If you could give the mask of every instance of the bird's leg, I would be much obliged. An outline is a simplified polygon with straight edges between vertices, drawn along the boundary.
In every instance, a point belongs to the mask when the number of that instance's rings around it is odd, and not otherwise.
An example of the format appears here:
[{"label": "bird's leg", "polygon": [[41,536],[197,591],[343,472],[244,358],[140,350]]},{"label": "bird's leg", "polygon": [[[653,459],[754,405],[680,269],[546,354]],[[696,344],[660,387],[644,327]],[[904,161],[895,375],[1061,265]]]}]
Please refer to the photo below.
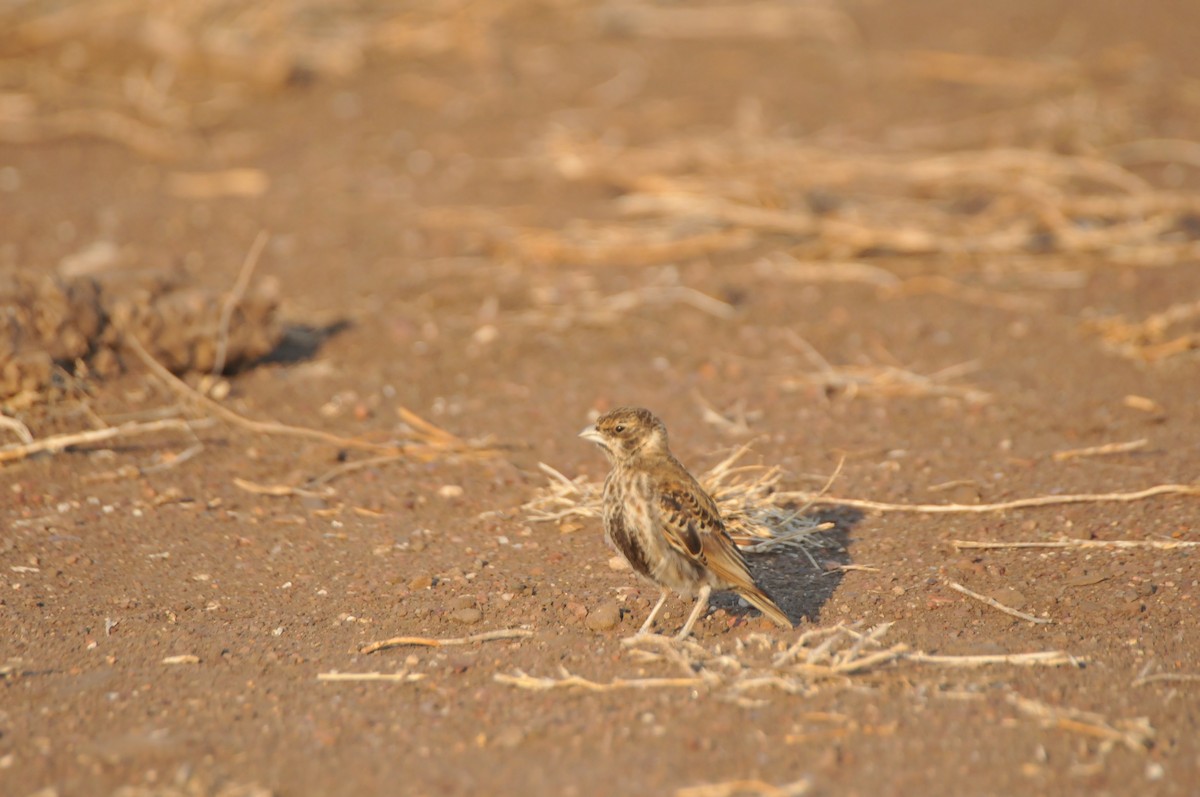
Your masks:
[{"label": "bird's leg", "polygon": [[648,631],[657,615],[663,606],[669,595],[670,590],[663,588],[659,599],[641,627],[636,634],[636,636],[642,636]]},{"label": "bird's leg", "polygon": [[695,605],[691,614],[681,630],[677,635],[676,639],[681,640],[686,639],[690,634],[694,625],[707,608],[712,589],[710,585],[705,585],[700,588]]}]

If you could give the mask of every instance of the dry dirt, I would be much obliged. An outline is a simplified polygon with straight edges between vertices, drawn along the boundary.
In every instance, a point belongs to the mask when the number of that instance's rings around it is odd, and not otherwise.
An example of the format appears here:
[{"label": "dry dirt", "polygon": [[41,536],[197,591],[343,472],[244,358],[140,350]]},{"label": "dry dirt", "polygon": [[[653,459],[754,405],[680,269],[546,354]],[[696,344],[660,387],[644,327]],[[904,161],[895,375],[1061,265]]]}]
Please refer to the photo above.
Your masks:
[{"label": "dry dirt", "polygon": [[[277,70],[221,69],[220,57],[168,60],[212,19],[158,32],[153,60],[101,36],[106,21],[7,28],[0,106],[0,267],[38,273],[161,272],[206,291],[229,292],[259,231],[271,234],[251,282],[274,281],[287,334],[281,350],[215,385],[217,401],[238,413],[383,446],[378,450],[250,428],[189,404],[126,348],[109,375],[64,360],[51,391],[8,398],[5,410],[38,437],[160,418],[218,418],[192,431],[129,436],[3,462],[0,477],[0,792],[6,795],[657,794],[1200,794],[1200,564],[1200,503],[1196,493],[954,513],[854,506],[854,501],[973,506],[1039,496],[1122,493],[1196,482],[1200,466],[1199,325],[1200,5],[1168,2],[758,2],[706,17],[698,4],[515,2],[447,3],[443,13],[333,10],[305,24],[361,58]],[[592,412],[627,402],[651,407],[668,422],[677,455],[698,471],[750,440],[753,460],[783,467],[782,490],[817,493],[843,461],[825,502],[805,511],[837,522],[810,559],[800,552],[754,556],[755,568],[799,625],[785,634],[726,598],[699,626],[687,661],[649,661],[622,646],[657,595],[613,568],[594,518],[535,524],[521,507],[549,484],[540,461],[572,477],[603,478],[603,457],[575,437]],[[897,655],[851,671],[825,667],[782,677],[766,663],[808,631],[894,624],[858,655],[891,649],[960,656],[1062,651],[1070,659],[1054,666],[995,663],[968,668]],[[362,653],[366,644],[398,635],[449,639],[499,629],[529,630],[528,637]],[[608,686],[640,678],[685,678],[684,686],[522,689],[503,676],[561,679],[565,672]],[[210,1],[217,21],[257,25],[256,57],[292,33]],[[310,481],[414,438],[425,445],[315,486]],[[951,541],[1060,542],[1060,548],[957,549]],[[420,675],[376,683],[319,680],[331,672]],[[958,583],[1045,623],[1014,617],[950,587]],[[673,631],[688,607],[673,599],[660,630]],[[24,4],[26,23],[64,4]],[[20,446],[17,426],[0,428],[8,453]],[[144,120],[136,131],[92,112]],[[457,437],[428,432],[403,407]],[[492,457],[458,442],[492,443]],[[362,45],[377,30],[390,46]]]}]

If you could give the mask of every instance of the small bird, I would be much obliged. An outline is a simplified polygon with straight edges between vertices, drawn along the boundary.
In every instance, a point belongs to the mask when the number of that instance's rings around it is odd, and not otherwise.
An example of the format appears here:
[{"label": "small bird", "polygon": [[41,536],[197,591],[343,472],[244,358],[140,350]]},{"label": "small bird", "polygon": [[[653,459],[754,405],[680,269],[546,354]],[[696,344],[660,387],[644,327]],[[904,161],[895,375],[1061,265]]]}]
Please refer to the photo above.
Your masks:
[{"label": "small bird", "polygon": [[779,625],[791,629],[794,625],[766,592],[754,582],[743,555],[726,532],[716,503],[669,450],[665,424],[645,408],[623,407],[609,411],[580,433],[581,437],[599,445],[613,465],[603,489],[603,518],[606,538],[636,572],[661,588],[660,598],[636,635],[645,635],[672,590],[684,596],[697,596],[695,607],[676,638],[685,639],[705,609],[713,589],[734,591]]}]

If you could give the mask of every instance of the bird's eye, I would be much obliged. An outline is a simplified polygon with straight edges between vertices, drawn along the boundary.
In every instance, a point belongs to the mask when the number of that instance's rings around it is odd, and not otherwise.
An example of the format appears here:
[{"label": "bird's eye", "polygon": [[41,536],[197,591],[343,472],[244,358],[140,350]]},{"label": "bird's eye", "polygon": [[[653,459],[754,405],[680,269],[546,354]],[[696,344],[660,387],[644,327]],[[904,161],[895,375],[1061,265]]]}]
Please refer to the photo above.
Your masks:
[{"label": "bird's eye", "polygon": [[623,433],[626,427],[622,424],[619,424],[614,427],[614,432],[618,434]]}]

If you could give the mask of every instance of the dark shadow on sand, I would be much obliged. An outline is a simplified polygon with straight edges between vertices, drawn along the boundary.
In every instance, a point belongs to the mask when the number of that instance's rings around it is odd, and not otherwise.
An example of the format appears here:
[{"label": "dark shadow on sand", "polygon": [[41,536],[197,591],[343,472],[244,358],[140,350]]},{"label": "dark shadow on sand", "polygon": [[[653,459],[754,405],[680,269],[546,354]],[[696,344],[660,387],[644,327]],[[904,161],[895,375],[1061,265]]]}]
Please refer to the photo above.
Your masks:
[{"label": "dark shadow on sand", "polygon": [[[795,624],[806,618],[811,623],[818,622],[821,609],[844,579],[844,572],[836,568],[852,563],[849,551],[851,542],[850,531],[862,520],[863,512],[849,507],[831,507],[809,511],[805,516],[817,523],[833,522],[836,527],[814,535],[815,544],[806,548],[820,569],[814,568],[811,560],[802,551],[788,550],[772,554],[752,554],[747,557],[753,576]],[[714,594],[712,603],[715,608],[721,608],[732,614],[742,614],[756,611],[740,605],[737,596],[727,593]]]},{"label": "dark shadow on sand", "polygon": [[268,354],[253,364],[254,366],[268,364],[294,364],[311,360],[326,341],[351,327],[351,322],[347,320],[339,320],[327,325],[318,327],[302,324],[287,324],[282,338],[277,346]]}]

